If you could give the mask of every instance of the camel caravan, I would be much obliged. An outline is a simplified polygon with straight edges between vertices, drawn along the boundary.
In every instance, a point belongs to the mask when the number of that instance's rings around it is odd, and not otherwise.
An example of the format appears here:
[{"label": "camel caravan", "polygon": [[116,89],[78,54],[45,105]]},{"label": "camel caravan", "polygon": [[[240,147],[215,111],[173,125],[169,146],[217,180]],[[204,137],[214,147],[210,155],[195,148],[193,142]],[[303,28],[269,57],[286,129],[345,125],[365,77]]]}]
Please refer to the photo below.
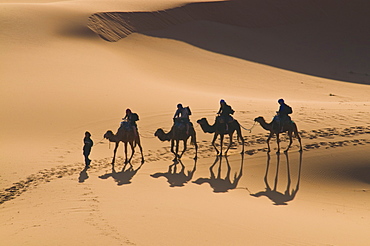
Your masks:
[{"label": "camel caravan", "polygon": [[[171,151],[174,155],[173,161],[179,161],[187,149],[189,139],[195,150],[194,159],[197,160],[198,147],[196,139],[196,131],[189,117],[192,114],[189,106],[185,107],[181,104],[177,104],[177,109],[173,117],[173,124],[170,131],[166,133],[162,128],[157,129],[154,135],[161,141],[169,141],[171,146]],[[235,132],[242,148],[241,154],[244,154],[244,139],[242,135],[241,126],[237,120],[232,117],[234,110],[224,100],[220,100],[220,107],[213,125],[209,124],[206,118],[199,119],[197,121],[204,133],[214,134],[211,145],[215,148],[217,156],[223,156],[223,142],[225,135],[229,136],[229,143],[224,153],[225,157],[233,143],[232,139]],[[139,134],[136,122],[140,117],[127,108],[126,114],[116,134],[109,130],[103,136],[110,141],[115,143],[114,153],[112,161],[112,165],[114,165],[117,151],[120,142],[124,142],[125,164],[130,163],[134,155],[136,146],[138,146],[141,154],[141,163],[145,163]],[[277,101],[280,105],[276,115],[270,123],[267,123],[264,118],[260,116],[253,120],[259,123],[261,127],[270,132],[267,141],[267,153],[271,151],[269,140],[275,135],[277,142],[277,153],[280,153],[280,143],[279,134],[287,132],[290,141],[288,147],[283,151],[286,152],[291,148],[293,135],[298,139],[300,147],[298,151],[302,152],[302,146],[301,139],[298,132],[297,126],[289,115],[292,111],[291,107],[286,104],[282,98]],[[219,149],[216,145],[216,141],[219,136],[220,140]],[[180,142],[184,144],[181,152],[179,154]],[[131,154],[128,158],[128,144],[131,148]]]}]

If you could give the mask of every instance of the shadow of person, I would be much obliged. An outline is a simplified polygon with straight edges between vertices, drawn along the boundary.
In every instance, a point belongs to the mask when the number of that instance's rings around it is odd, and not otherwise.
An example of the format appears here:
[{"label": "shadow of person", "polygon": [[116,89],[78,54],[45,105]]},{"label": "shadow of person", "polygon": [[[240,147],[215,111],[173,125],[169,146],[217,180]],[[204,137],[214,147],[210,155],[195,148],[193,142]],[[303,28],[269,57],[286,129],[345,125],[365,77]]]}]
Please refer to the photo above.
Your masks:
[{"label": "shadow of person", "polygon": [[[213,164],[209,167],[210,173],[210,178],[200,178],[195,181],[192,182],[200,185],[204,183],[209,183],[209,185],[213,188],[213,192],[218,193],[224,192],[228,192],[228,191],[236,188],[241,177],[242,177],[242,173],[244,160],[244,155],[242,154],[240,169],[234,175],[232,181],[231,178],[231,167],[229,163],[228,158],[229,157],[225,156],[226,164],[227,169],[225,178],[221,178],[222,172],[222,161],[223,157],[221,156],[217,156]],[[219,163],[219,165],[216,174],[213,170],[217,163]]]},{"label": "shadow of person", "polygon": [[135,169],[131,163],[126,163],[123,167],[121,171],[117,172],[116,173],[115,167],[116,166],[112,165],[112,171],[111,173],[107,173],[103,175],[99,176],[99,178],[103,179],[107,179],[110,177],[112,177],[117,184],[118,185],[120,186],[126,184],[130,184],[132,179],[137,173],[141,168],[143,165],[143,163],[141,163],[139,167]]},{"label": "shadow of person", "polygon": [[267,162],[266,171],[265,175],[264,180],[266,186],[265,191],[261,191],[254,194],[250,194],[251,196],[258,197],[265,196],[272,201],[274,205],[287,205],[287,201],[288,202],[292,201],[295,197],[299,189],[302,161],[302,152],[300,152],[298,171],[297,178],[297,183],[295,188],[291,189],[291,176],[289,158],[288,153],[285,153],[286,158],[287,170],[287,184],[284,192],[279,192],[277,189],[278,181],[279,177],[280,155],[277,155],[277,159],[276,172],[274,180],[273,189],[269,184],[268,178],[268,174],[270,166],[270,159],[271,159],[269,154],[267,154]]},{"label": "shadow of person", "polygon": [[87,166],[85,166],[83,170],[80,172],[78,180],[80,184],[81,183],[82,183],[89,178],[87,171],[89,167]]},{"label": "shadow of person", "polygon": [[[196,167],[197,159],[194,159],[194,165],[192,170],[188,170],[186,174],[185,171],[185,166],[182,162],[181,160],[174,161],[173,164],[169,165],[168,170],[167,172],[163,173],[157,173],[150,175],[150,176],[154,178],[165,177],[170,185],[170,187],[182,187],[193,178],[193,176],[196,170]],[[178,164],[180,165],[180,169],[178,171]]]}]

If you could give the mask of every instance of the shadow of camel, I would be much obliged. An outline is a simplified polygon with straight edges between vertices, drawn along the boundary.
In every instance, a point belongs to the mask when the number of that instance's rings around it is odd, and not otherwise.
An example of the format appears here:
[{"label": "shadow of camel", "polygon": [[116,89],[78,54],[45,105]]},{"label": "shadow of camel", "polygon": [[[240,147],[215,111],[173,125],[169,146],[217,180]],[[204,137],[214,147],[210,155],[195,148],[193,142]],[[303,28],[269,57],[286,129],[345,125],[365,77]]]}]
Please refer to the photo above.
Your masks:
[{"label": "shadow of camel", "polygon": [[[227,169],[225,178],[221,178],[222,172],[222,161],[223,157],[221,156],[217,156],[213,164],[209,167],[210,173],[210,178],[200,178],[195,181],[192,182],[200,185],[204,183],[209,183],[209,185],[213,188],[213,192],[218,193],[223,193],[236,188],[240,179],[242,176],[243,166],[244,160],[244,156],[242,153],[240,169],[235,173],[232,180],[231,179],[231,167],[229,163],[228,158],[227,156],[224,157],[226,161],[226,165]],[[218,163],[219,165],[216,173],[215,171],[214,173],[213,169],[216,165]]]},{"label": "shadow of camel", "polygon": [[78,180],[80,184],[81,183],[82,183],[89,178],[87,171],[89,168],[88,166],[85,166],[83,170],[80,172]]},{"label": "shadow of camel", "polygon": [[[120,186],[126,184],[130,184],[132,179],[137,173],[143,165],[143,163],[141,163],[139,167],[135,169],[134,169],[132,164],[128,163],[126,163],[123,167],[121,171],[117,172],[116,173],[115,167],[116,166],[112,165],[112,171],[111,173],[107,173],[103,175],[99,176],[99,178],[103,179],[107,179],[110,177],[112,177],[117,184],[118,185]],[[125,167],[129,166],[128,167],[128,168]]]},{"label": "shadow of camel", "polygon": [[[154,178],[165,177],[170,185],[170,187],[182,187],[193,178],[193,176],[196,170],[196,167],[197,159],[194,159],[194,165],[192,170],[190,171],[188,170],[186,174],[185,171],[185,166],[182,162],[182,161],[178,159],[178,160],[173,162],[173,164],[169,165],[168,170],[167,172],[163,173],[157,173],[150,175],[150,176]],[[180,170],[178,171],[177,167],[178,163],[180,166]]]},{"label": "shadow of camel", "polygon": [[295,188],[291,189],[291,176],[289,158],[288,153],[285,153],[286,158],[287,170],[287,184],[284,192],[279,192],[277,189],[279,177],[280,155],[277,155],[276,174],[275,174],[273,187],[272,189],[270,185],[268,179],[268,174],[270,166],[270,159],[271,159],[269,154],[267,154],[267,160],[266,171],[265,175],[264,180],[266,186],[265,191],[261,191],[254,194],[250,194],[251,196],[258,197],[264,196],[271,200],[274,205],[287,205],[287,202],[293,201],[299,189],[302,161],[302,152],[300,152],[299,163],[298,167],[297,182]]}]

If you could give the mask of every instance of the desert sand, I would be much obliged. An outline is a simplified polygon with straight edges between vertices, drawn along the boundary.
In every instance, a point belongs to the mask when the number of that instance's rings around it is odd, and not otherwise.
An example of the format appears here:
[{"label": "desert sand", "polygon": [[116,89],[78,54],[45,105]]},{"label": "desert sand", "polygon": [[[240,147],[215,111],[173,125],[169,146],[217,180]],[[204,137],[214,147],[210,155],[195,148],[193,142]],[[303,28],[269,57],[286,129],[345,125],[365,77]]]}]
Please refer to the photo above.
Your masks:
[{"label": "desert sand", "polygon": [[[0,245],[368,245],[370,221],[370,43],[368,1],[340,1],[236,0],[232,1],[118,0],[73,0],[69,1],[27,0],[0,0],[0,76],[1,80],[0,115],[1,138],[0,193]],[[211,143],[213,135],[202,131],[196,121],[204,117],[213,123],[222,98],[235,109],[234,117],[243,126],[244,150],[236,138],[227,156],[217,157]],[[194,146],[190,145],[179,163],[174,162],[169,142],[162,142],[153,135],[157,128],[171,130],[173,116],[178,102],[191,107],[191,118],[197,134],[198,158],[194,160]],[[281,138],[282,153],[276,154],[276,138],[271,139],[272,152],[268,153],[266,142],[268,132],[253,120],[260,115],[270,122],[278,108],[278,98],[283,98],[293,109],[292,119],[297,124],[304,150],[300,152],[296,139],[288,153],[283,152],[289,141],[284,133]],[[102,137],[107,130],[116,131],[127,107],[140,115],[138,124],[145,160],[142,165],[137,147],[131,164],[124,165],[123,145],[119,146],[116,164],[111,166],[114,145]],[[94,143],[91,154],[91,167],[86,170],[82,153],[84,131],[91,132]]]}]

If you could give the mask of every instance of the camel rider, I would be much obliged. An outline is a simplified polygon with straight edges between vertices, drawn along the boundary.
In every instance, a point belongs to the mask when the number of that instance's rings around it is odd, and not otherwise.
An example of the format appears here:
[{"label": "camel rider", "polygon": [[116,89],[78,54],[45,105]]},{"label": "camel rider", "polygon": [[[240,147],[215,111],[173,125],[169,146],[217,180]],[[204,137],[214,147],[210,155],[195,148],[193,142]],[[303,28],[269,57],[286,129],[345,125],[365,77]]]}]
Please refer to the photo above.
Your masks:
[{"label": "camel rider", "polygon": [[139,116],[135,113],[133,113],[129,108],[127,109],[126,110],[126,114],[124,118],[122,118],[123,122],[122,121],[121,125],[127,122],[129,126],[134,132],[137,137],[138,134],[136,121],[140,120],[139,119]]},{"label": "camel rider", "polygon": [[291,121],[291,119],[289,115],[290,114],[292,113],[292,108],[286,104],[285,103],[284,99],[279,99],[278,102],[280,105],[279,109],[280,110],[276,111],[277,115],[275,118],[279,124],[279,125],[281,128],[282,131],[283,129],[283,125]]},{"label": "camel rider", "polygon": [[226,123],[226,131],[228,127],[228,123],[230,123],[234,120],[232,116],[231,115],[235,112],[232,108],[232,107],[227,104],[226,104],[225,100],[221,99],[220,102],[220,108],[217,114],[220,116],[218,118],[220,123]]},{"label": "camel rider", "polygon": [[180,102],[177,106],[177,109],[173,118],[175,124],[178,123],[184,123],[186,126],[187,135],[189,132],[190,125],[190,121],[189,117],[191,114],[190,108],[188,107],[183,107],[183,106]]}]

